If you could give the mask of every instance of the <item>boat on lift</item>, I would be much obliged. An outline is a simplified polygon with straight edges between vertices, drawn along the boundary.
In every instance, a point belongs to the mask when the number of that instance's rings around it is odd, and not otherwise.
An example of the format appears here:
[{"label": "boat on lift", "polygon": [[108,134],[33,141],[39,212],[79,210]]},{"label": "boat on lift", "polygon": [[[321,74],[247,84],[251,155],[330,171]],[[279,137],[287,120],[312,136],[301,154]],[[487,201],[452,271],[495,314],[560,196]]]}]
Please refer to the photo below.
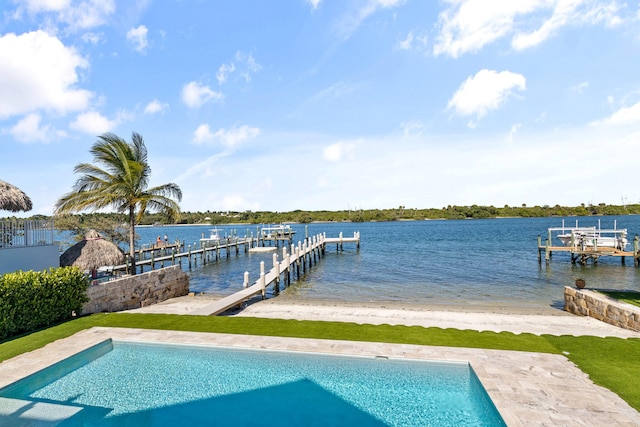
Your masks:
[{"label": "boat on lift", "polygon": [[264,240],[276,239],[280,240],[285,239],[291,239],[295,233],[295,232],[290,225],[276,225],[278,226],[262,227],[261,230],[261,235]]},{"label": "boat on lift", "polygon": [[627,229],[617,229],[617,225],[615,220],[613,229],[602,229],[600,225],[600,220],[598,220],[598,226],[580,227],[577,220],[575,227],[565,227],[564,220],[561,227],[549,228],[549,233],[558,232],[556,236],[564,246],[568,246],[586,248],[606,248],[612,248],[625,251],[628,244]]},{"label": "boat on lift", "polygon": [[202,239],[201,237],[200,242],[204,243],[206,245],[214,245],[220,243],[220,241],[224,239],[221,235],[222,230],[221,230],[217,228],[214,228],[209,230],[210,234],[209,233],[209,237],[204,237],[204,232],[202,235]]}]

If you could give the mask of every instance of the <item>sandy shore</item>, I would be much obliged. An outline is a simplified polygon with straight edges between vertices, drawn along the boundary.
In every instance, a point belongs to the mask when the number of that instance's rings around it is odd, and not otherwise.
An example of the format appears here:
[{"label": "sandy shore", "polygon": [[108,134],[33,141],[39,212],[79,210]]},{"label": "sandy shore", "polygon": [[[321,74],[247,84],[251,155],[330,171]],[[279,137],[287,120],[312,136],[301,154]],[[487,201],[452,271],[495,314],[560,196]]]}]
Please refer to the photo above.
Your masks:
[{"label": "sandy shore", "polygon": [[[332,301],[289,301],[285,298],[278,297],[262,301],[258,300],[248,303],[243,310],[230,312],[225,314],[230,316],[349,322],[361,324],[380,324],[451,328],[467,330],[522,333],[564,335],[614,336],[623,338],[632,337],[640,338],[640,333],[622,329],[588,317],[577,316],[555,308],[519,309],[511,307],[489,307],[429,306],[423,305],[409,306],[390,303],[340,303]],[[130,312],[180,314],[189,314],[216,298],[204,295],[175,298],[155,305],[133,310]]]}]

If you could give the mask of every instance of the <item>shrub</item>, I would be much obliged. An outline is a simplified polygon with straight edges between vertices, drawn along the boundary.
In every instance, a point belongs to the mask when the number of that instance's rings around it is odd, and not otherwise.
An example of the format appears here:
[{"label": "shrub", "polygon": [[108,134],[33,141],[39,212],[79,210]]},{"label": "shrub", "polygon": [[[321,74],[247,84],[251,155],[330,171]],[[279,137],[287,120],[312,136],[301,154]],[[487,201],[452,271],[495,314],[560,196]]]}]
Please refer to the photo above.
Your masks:
[{"label": "shrub", "polygon": [[88,301],[86,291],[89,283],[86,277],[77,267],[61,267],[39,272],[33,271],[20,271],[0,276],[0,340],[22,333],[32,331],[39,328],[51,325],[70,318],[75,314],[80,314],[83,304]]}]

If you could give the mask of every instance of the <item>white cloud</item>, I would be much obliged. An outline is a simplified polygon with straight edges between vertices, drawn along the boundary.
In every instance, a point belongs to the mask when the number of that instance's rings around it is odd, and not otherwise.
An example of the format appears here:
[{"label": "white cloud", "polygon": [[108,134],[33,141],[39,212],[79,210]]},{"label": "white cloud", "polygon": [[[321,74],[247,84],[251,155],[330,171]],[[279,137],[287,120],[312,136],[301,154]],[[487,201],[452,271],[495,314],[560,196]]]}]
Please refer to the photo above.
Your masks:
[{"label": "white cloud", "polygon": [[326,88],[315,94],[310,97],[309,101],[318,101],[326,99],[334,99],[341,98],[347,96],[360,89],[361,84],[357,83],[355,84],[343,81],[339,81]]},{"label": "white cloud", "polygon": [[184,103],[191,108],[198,108],[210,101],[218,101],[223,99],[223,95],[221,93],[213,91],[209,86],[201,85],[194,81],[188,83],[183,87],[181,95]]},{"label": "white cloud", "polygon": [[588,88],[589,84],[587,81],[585,81],[571,87],[571,91],[579,93],[585,92],[583,91]]},{"label": "white cloud", "polygon": [[206,143],[213,141],[213,134],[208,124],[200,124],[194,133],[193,142],[197,144],[201,144]]},{"label": "white cloud", "polygon": [[27,9],[30,13],[51,12],[59,12],[65,10],[69,8],[72,0],[26,0],[23,2]]},{"label": "white cloud", "polygon": [[635,124],[640,124],[640,102],[639,102],[629,107],[624,107],[615,112],[609,117],[599,121],[592,122],[591,125],[608,125],[615,126]]},{"label": "white cloud", "polygon": [[115,1],[111,0],[88,0],[81,1],[74,6],[62,11],[61,19],[68,24],[71,28],[80,30],[92,28],[102,25],[108,22],[108,18],[116,11]]},{"label": "white cloud", "polygon": [[77,69],[89,68],[88,62],[72,48],[65,46],[57,37],[51,36],[42,31],[19,34],[8,33],[0,37],[0,106],[0,118],[31,112],[41,109],[54,111],[60,114],[85,109],[92,96],[91,92],[76,87],[78,80]]},{"label": "white cloud", "polygon": [[89,32],[85,33],[81,36],[81,37],[84,42],[96,45],[104,41],[105,38],[104,33],[100,33]]},{"label": "white cloud", "polygon": [[539,45],[554,35],[563,27],[570,25],[595,25],[601,23],[608,26],[618,25],[622,20],[618,14],[620,8],[615,1],[585,2],[581,0],[492,0],[490,7],[485,0],[446,0],[450,7],[440,13],[438,25],[440,31],[433,49],[435,55],[446,54],[455,58],[467,52],[474,52],[503,37],[512,36],[511,44],[514,49],[520,50]]},{"label": "white cloud", "polygon": [[235,65],[232,63],[228,64],[223,64],[220,66],[216,76],[217,79],[219,84],[222,84],[226,82],[229,74],[235,71]]},{"label": "white cloud", "polygon": [[512,40],[512,46],[517,50],[521,50],[538,45],[557,33],[560,28],[569,25],[595,25],[602,23],[606,26],[615,26],[621,23],[622,19],[618,16],[619,6],[614,2],[590,2],[586,3],[579,0],[556,0],[554,6],[553,11],[550,17],[541,23],[538,28],[525,32],[516,34]]},{"label": "white cloud", "polygon": [[428,41],[428,37],[425,35],[415,35],[412,30],[406,37],[406,38],[398,42],[395,47],[396,50],[410,50],[414,49],[423,50],[426,48]]},{"label": "white cloud", "polygon": [[310,5],[311,5],[314,10],[318,8],[321,2],[321,0],[307,0]]},{"label": "white cloud", "polygon": [[323,159],[329,162],[336,162],[340,161],[354,152],[355,148],[355,144],[351,143],[338,142],[330,145],[324,148],[323,153]]},{"label": "white cloud", "polygon": [[423,123],[417,120],[411,120],[401,123],[401,127],[403,131],[403,135],[405,138],[419,136],[423,134],[425,127]]},{"label": "white cloud", "polygon": [[356,31],[369,16],[381,9],[392,8],[401,4],[405,0],[368,0],[363,2],[359,2],[357,9],[347,12],[340,20],[337,25],[337,31],[341,38],[345,40],[350,38],[352,34]]},{"label": "white cloud", "polygon": [[236,73],[247,82],[251,81],[252,75],[258,72],[262,67],[255,59],[252,54],[239,51],[237,51],[232,62],[228,63],[224,63],[220,66],[216,75],[219,84],[226,83],[230,75]]},{"label": "white cloud", "polygon": [[[526,81],[524,76],[508,71],[497,72],[493,70],[482,69],[474,76],[470,76],[458,89],[447,105],[449,109],[454,109],[459,115],[466,116],[475,115],[479,120],[490,111],[496,109],[506,101],[509,96],[513,94],[513,89],[526,90]],[[474,127],[474,122],[470,122],[470,126]]]},{"label": "white cloud", "polygon": [[405,39],[401,41],[396,44],[396,49],[401,50],[410,50],[413,42],[414,36],[413,32],[409,32],[409,33]]},{"label": "white cloud", "polygon": [[145,115],[146,114],[152,114],[161,113],[165,111],[170,107],[167,103],[161,103],[159,100],[155,99],[154,100],[148,103],[144,110]]},{"label": "white cloud", "polygon": [[215,132],[212,132],[208,124],[201,124],[194,133],[193,143],[202,144],[220,142],[223,146],[232,147],[237,145],[243,141],[257,137],[261,130],[258,128],[245,125],[238,127],[234,127],[228,130],[220,129]]},{"label": "white cloud", "polygon": [[148,31],[147,26],[141,25],[136,28],[133,28],[128,31],[126,35],[127,40],[131,43],[136,51],[140,52],[144,52],[148,46],[147,36]]},{"label": "white cloud", "polygon": [[517,124],[513,124],[508,135],[507,136],[507,142],[512,143],[514,142],[515,138],[515,137],[518,132],[522,127],[522,123],[515,123]]},{"label": "white cloud", "polygon": [[97,112],[93,111],[89,111],[81,114],[70,124],[70,128],[75,130],[94,135],[99,135],[112,130],[116,126],[116,122],[111,120]]},{"label": "white cloud", "polygon": [[235,60],[242,65],[243,70],[240,70],[240,74],[247,82],[251,80],[251,76],[259,71],[263,67],[258,63],[256,62],[252,54],[253,53],[246,53],[238,51],[235,56]]},{"label": "white cloud", "polygon": [[21,120],[11,128],[10,133],[15,139],[21,142],[48,142],[52,136],[52,127],[49,125],[41,126],[41,116],[37,113],[31,113]]},{"label": "white cloud", "polygon": [[18,3],[18,7],[12,14],[15,19],[21,19],[22,15],[26,13],[32,16],[37,15],[45,15],[39,18],[49,27],[49,31],[56,32],[55,26],[64,25],[70,31],[86,30],[92,28],[105,24],[116,9],[115,0],[26,0]]}]

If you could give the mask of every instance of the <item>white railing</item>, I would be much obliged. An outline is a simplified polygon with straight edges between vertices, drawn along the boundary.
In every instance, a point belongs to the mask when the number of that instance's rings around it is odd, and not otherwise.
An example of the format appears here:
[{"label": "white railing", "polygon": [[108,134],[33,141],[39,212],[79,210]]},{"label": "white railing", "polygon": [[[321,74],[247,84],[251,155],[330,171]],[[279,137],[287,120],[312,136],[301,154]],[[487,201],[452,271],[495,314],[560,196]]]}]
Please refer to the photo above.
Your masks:
[{"label": "white railing", "polygon": [[0,248],[12,248],[32,246],[41,246],[54,244],[54,227],[53,220],[0,220]]}]

